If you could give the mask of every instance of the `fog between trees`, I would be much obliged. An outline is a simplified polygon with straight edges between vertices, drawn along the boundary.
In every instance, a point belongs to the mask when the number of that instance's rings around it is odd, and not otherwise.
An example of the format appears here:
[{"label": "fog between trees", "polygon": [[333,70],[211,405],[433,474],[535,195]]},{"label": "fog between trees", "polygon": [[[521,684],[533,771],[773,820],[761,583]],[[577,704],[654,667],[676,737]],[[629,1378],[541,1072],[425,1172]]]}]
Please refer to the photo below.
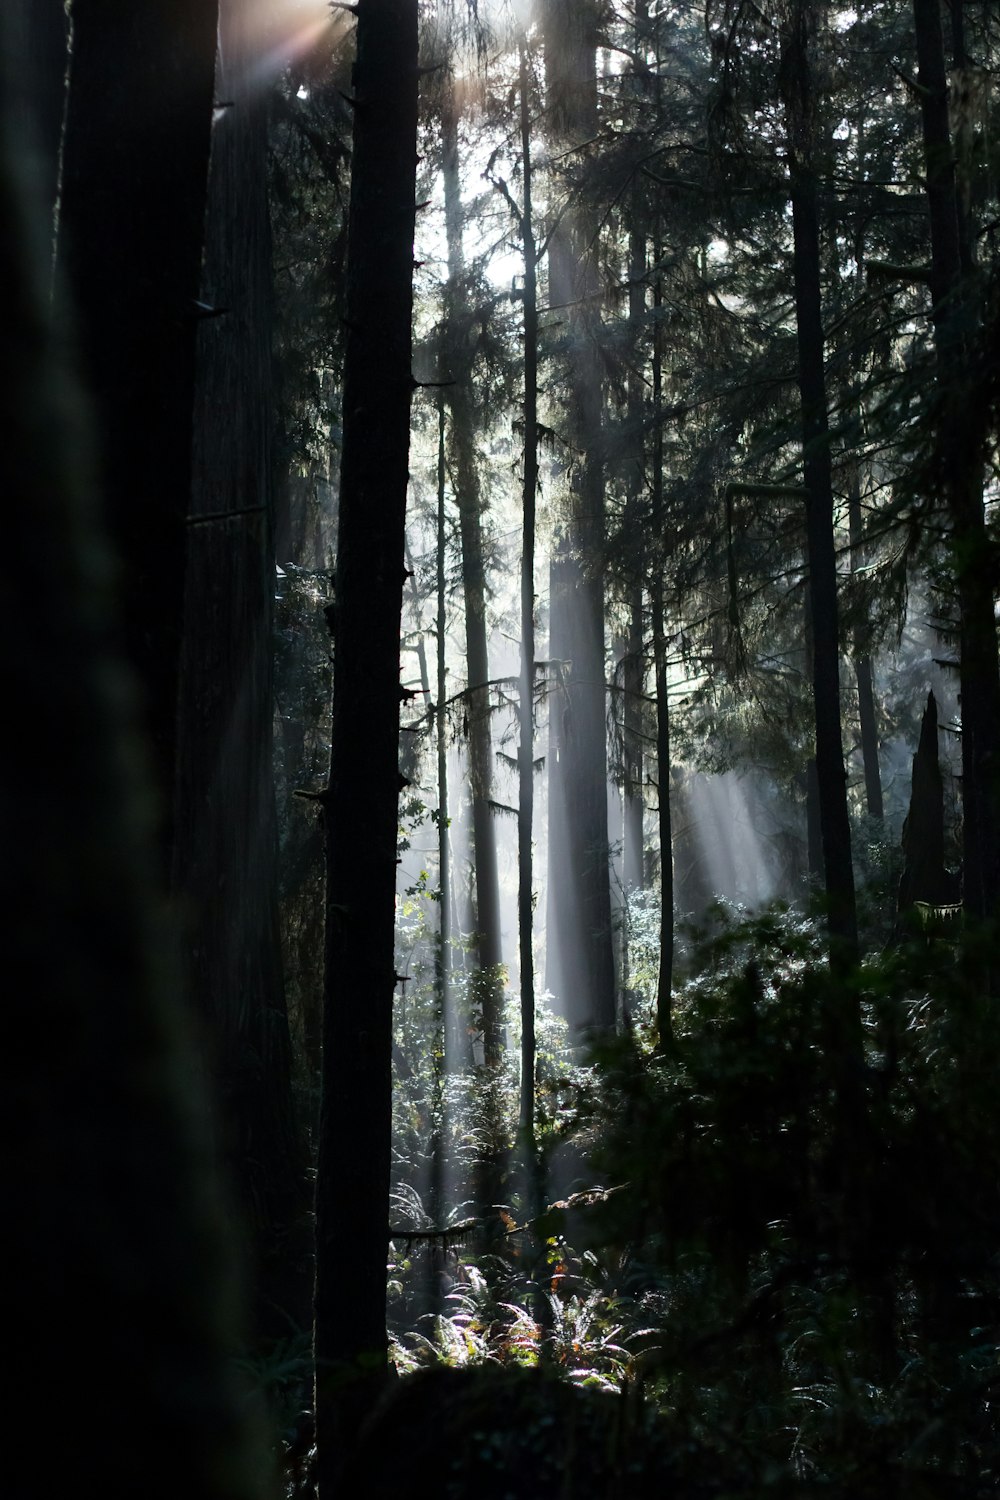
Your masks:
[{"label": "fog between trees", "polygon": [[7,569],[19,641],[8,666],[52,775],[38,800],[20,738],[8,744],[9,873],[20,958],[45,992],[9,1074],[22,1284],[33,1287],[44,1356],[69,1328],[76,1362],[115,1329],[113,1392],[141,1368],[147,1395],[118,1436],[83,1401],[68,1449],[88,1486],[169,1474],[205,1492],[394,1493],[426,1469],[443,1492],[648,1494],[675,1489],[982,1495],[996,1478],[996,1032],[1000,687],[996,640],[998,15],[979,0],[619,6],[540,0],[533,7],[404,0],[18,4],[6,20],[5,256],[19,318],[7,344],[6,459],[21,532]]}]

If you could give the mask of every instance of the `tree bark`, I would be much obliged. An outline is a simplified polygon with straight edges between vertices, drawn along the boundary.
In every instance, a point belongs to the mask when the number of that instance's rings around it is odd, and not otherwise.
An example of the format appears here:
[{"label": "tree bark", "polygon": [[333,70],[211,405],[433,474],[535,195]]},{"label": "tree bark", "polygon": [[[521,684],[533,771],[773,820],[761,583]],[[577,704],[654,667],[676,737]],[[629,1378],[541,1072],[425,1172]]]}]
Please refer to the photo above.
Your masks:
[{"label": "tree bark", "polygon": [[[11,1497],[39,1492],[100,1494],[110,1499],[262,1500],[268,1462],[231,1371],[238,1328],[235,1258],[213,1160],[202,1079],[164,935],[143,750],[108,604],[112,560],[102,529],[83,397],[54,353],[46,251],[52,231],[47,182],[24,157],[19,117],[7,115],[12,41],[0,13],[0,272],[7,301],[0,338],[0,482],[14,521],[6,540],[0,589],[6,621],[0,666],[22,724],[0,741],[0,889],[7,924],[6,959],[23,999],[9,1008],[0,1060],[0,1149],[6,1194],[4,1334],[6,1353],[18,1372],[4,1401],[8,1421],[24,1434],[37,1424],[42,1398],[54,1415],[41,1478],[37,1443],[14,1444],[4,1463],[4,1484]],[[123,1372],[110,1422],[107,1371]]]},{"label": "tree bark", "polygon": [[439,878],[439,917],[437,983],[442,1034],[448,1023],[451,956],[451,876],[449,852],[449,797],[447,743],[447,668],[446,481],[445,406],[442,393],[438,405],[437,517],[436,626],[436,741],[438,808],[437,819]]},{"label": "tree bark", "polygon": [[[672,985],[674,948],[674,874],[671,787],[669,682],[665,630],[665,610],[666,522],[663,477],[664,449],[662,407],[663,362],[661,326],[657,317],[653,341],[652,390],[654,429],[652,480],[653,535],[658,539],[654,552],[655,566],[649,582],[653,636],[656,712],[657,778],[657,823],[660,848],[660,891],[659,956],[656,997],[657,1045],[662,1052],[673,1049]],[[654,288],[654,305],[658,314],[662,304],[662,284],[658,275]],[[659,238],[658,234],[653,259],[659,261]]]},{"label": "tree bark", "polygon": [[[816,761],[828,924],[832,954],[838,964],[851,965],[857,958],[857,921],[840,713],[839,634],[832,472],[825,377],[821,290],[818,179],[812,161],[814,94],[811,71],[808,7],[799,0],[791,17],[782,56],[789,145],[793,223],[793,268],[801,405],[803,463],[806,492],[806,529],[813,658],[813,690],[816,730]],[[860,1048],[860,1018],[851,1021],[852,1047]]]},{"label": "tree bark", "polygon": [[657,725],[658,830],[660,846],[661,882],[659,938],[659,958],[656,998],[657,1036],[660,1051],[669,1051],[673,1045],[672,988],[674,945],[674,886],[670,774],[670,732],[669,687],[663,599],[663,583],[661,578],[655,587],[652,612]]},{"label": "tree bark", "polygon": [[526,43],[520,42],[520,121],[523,190],[522,239],[524,258],[524,438],[522,492],[522,549],[520,591],[521,644],[519,685],[518,804],[518,911],[521,1006],[521,1076],[519,1120],[528,1153],[531,1181],[535,1182],[534,1151],[535,1070],[536,1056],[533,931],[534,691],[535,657],[534,594],[535,515],[538,478],[538,358],[537,257],[533,220],[529,74]]},{"label": "tree bark", "polygon": [[447,390],[452,416],[451,441],[460,523],[468,684],[467,705],[475,880],[475,933],[479,972],[474,985],[481,1004],[485,1065],[491,1073],[501,1069],[505,1054],[500,900],[495,826],[491,803],[493,792],[493,758],[486,607],[486,579],[482,533],[482,506],[474,442],[471,390],[472,368],[467,332],[468,310],[462,236],[462,213],[457,121],[453,84],[449,83],[442,114],[443,170],[449,277],[445,293],[451,378],[456,382]]},{"label": "tree bark", "polygon": [[[450,1067],[466,1065],[467,1057],[450,1056],[451,994],[451,875],[449,837],[449,794],[447,740],[447,561],[446,512],[447,483],[446,462],[446,409],[443,389],[438,394],[437,496],[436,525],[436,682],[435,701],[428,693],[427,702],[434,705],[437,781],[438,903],[437,951],[435,957],[435,1023],[431,1046],[431,1135],[429,1145],[430,1168],[427,1209],[432,1224],[441,1224],[445,1218],[444,1143],[446,1130],[445,1073]],[[433,1316],[441,1313],[441,1261],[433,1244],[427,1259],[428,1307]],[[456,1037],[455,1053],[462,1044]]]},{"label": "tree bark", "polygon": [[197,324],[192,489],[187,537],[186,586],[180,664],[173,881],[185,920],[185,969],[191,999],[205,1020],[213,1070],[222,1103],[223,1152],[235,1185],[247,1232],[258,1331],[284,1337],[289,1320],[307,1327],[311,1300],[306,1163],[293,1116],[290,1045],[279,937],[276,815],[273,770],[273,476],[271,348],[271,253],[267,188],[267,101],[253,81],[252,41],[241,0],[221,0],[218,94],[230,102],[214,124],[201,301],[227,311]]},{"label": "tree bark", "polygon": [[963,812],[963,902],[968,915],[979,922],[997,917],[1000,898],[1000,677],[994,609],[995,556],[986,531],[983,498],[984,457],[988,418],[985,405],[970,376],[968,330],[972,320],[972,277],[963,273],[961,218],[948,113],[948,89],[939,0],[914,0],[914,9],[932,256],[930,282],[939,392],[935,455],[950,517],[952,554],[959,597]]},{"label": "tree bark", "polygon": [[[624,839],[622,883],[626,893],[644,888],[642,708],[645,676],[642,587],[645,570],[641,503],[645,482],[645,460],[643,438],[643,382],[635,359],[628,376],[627,400],[628,426],[637,452],[628,472],[626,509],[623,523],[626,534],[628,584],[627,591],[628,627],[625,642],[622,673]],[[637,353],[645,311],[645,278],[646,241],[638,192],[633,197],[629,255],[629,316],[633,345]]]},{"label": "tree bark", "polygon": [[[881,821],[885,815],[880,770],[875,692],[872,659],[863,624],[854,630],[854,660],[862,754],[868,813],[871,818]],[[861,506],[860,480],[857,464],[853,464],[848,485],[848,500],[852,571],[861,566],[863,529]]]},{"label": "tree bark", "polygon": [[51,219],[56,203],[66,92],[66,74],[68,62],[68,24],[64,0],[7,0],[9,12],[6,31],[7,42],[18,63],[18,75],[9,79],[10,98],[9,107],[13,135],[22,154],[27,150],[31,157],[34,186]]},{"label": "tree bark", "polygon": [[418,46],[417,0],[359,0],[347,281],[347,315],[339,528],[333,611],[334,678],[331,768],[325,806],[327,887],[322,1097],[316,1199],[317,1256],[315,1330],[318,1473],[321,1500],[335,1492],[339,1452],[386,1379],[385,1295],[391,1124],[391,1061],[398,790],[399,656],[412,373],[412,253],[415,213]]},{"label": "tree bark", "polygon": [[72,45],[64,139],[57,274],[71,298],[84,376],[93,404],[109,529],[120,560],[121,641],[139,679],[161,805],[165,862],[169,865],[187,520],[190,500],[195,362],[214,88],[218,4],[205,0],[73,0]]},{"label": "tree bark", "polygon": [[[615,1009],[608,833],[603,551],[604,531],[601,370],[597,352],[597,286],[589,250],[597,228],[591,217],[578,202],[565,213],[551,234],[548,253],[550,307],[562,309],[573,343],[569,375],[567,441],[580,457],[571,480],[566,515],[550,572],[550,657],[562,663],[562,689],[554,696],[550,750],[548,952],[550,983],[578,1037],[589,1031],[614,1029]],[[596,69],[597,10],[588,0],[547,0],[543,18],[549,127],[554,143],[575,145],[594,134],[597,108]]]}]

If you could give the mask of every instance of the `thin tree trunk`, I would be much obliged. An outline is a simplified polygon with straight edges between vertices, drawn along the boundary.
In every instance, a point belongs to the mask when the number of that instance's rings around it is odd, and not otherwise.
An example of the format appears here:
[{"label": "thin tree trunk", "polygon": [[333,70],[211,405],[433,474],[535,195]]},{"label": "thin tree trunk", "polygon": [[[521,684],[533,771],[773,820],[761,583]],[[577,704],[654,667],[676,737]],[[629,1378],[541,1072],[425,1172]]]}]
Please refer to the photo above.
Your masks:
[{"label": "thin tree trunk", "polygon": [[[854,632],[854,661],[858,700],[860,732],[868,814],[872,818],[881,821],[885,815],[880,770],[877,722],[872,661],[862,624]],[[861,555],[863,534],[859,468],[854,463],[849,479],[848,500],[852,571],[860,567],[863,560]]]},{"label": "thin tree trunk", "polygon": [[75,0],[64,142],[57,272],[72,301],[83,373],[93,403],[109,528],[121,561],[122,642],[139,679],[160,801],[165,860],[169,865],[187,522],[191,492],[192,418],[219,5],[208,0],[147,0],[142,4]]},{"label": "thin tree trunk", "polygon": [[[435,1023],[432,1044],[432,1076],[429,1214],[432,1224],[444,1222],[444,1077],[449,1064],[450,981],[451,959],[451,891],[449,849],[449,811],[447,749],[447,676],[446,647],[447,611],[446,574],[446,487],[445,404],[443,390],[438,400],[436,591],[436,695],[437,815],[439,882],[438,944],[435,969]],[[429,1309],[436,1314],[441,1311],[438,1246],[428,1245],[428,1266],[430,1278]]]},{"label": "thin tree trunk", "polygon": [[[791,19],[783,67],[786,77],[785,113],[789,131],[793,230],[793,268],[802,416],[802,440],[806,503],[806,529],[813,656],[813,690],[816,726],[816,769],[831,950],[838,964],[850,965],[857,957],[857,922],[840,714],[839,635],[832,470],[828,425],[821,298],[818,180],[811,161],[814,100],[809,51],[807,7],[800,0]],[[850,1048],[860,1050],[860,1015],[850,1019]]]},{"label": "thin tree trunk", "polygon": [[529,78],[526,44],[520,44],[520,122],[523,188],[522,237],[524,260],[524,438],[522,498],[522,552],[520,590],[521,647],[519,685],[518,806],[518,907],[522,1045],[521,1049],[520,1127],[525,1139],[534,1179],[535,1019],[533,936],[533,866],[532,853],[534,792],[534,683],[535,661],[534,596],[535,511],[538,479],[538,359],[537,258],[533,224]]},{"label": "thin tree trunk", "polygon": [[448,1019],[451,927],[451,890],[448,827],[449,813],[447,750],[447,669],[446,656],[447,604],[446,581],[446,494],[445,405],[443,395],[439,399],[439,421],[437,499],[436,616],[436,737],[438,801],[439,915],[437,982],[437,1001],[442,1029],[446,1027]]},{"label": "thin tree trunk", "polygon": [[446,291],[446,314],[453,384],[448,391],[452,417],[451,441],[460,524],[465,614],[468,687],[467,706],[475,881],[475,936],[479,960],[476,993],[481,1003],[485,1064],[490,1073],[501,1069],[505,1057],[500,899],[495,825],[491,804],[493,793],[493,759],[486,608],[486,577],[482,538],[481,499],[473,434],[473,418],[470,385],[472,374],[466,325],[468,314],[462,241],[462,214],[457,123],[453,85],[449,84],[442,117],[444,193],[449,276]]},{"label": "thin tree trunk", "polygon": [[412,370],[412,252],[415,218],[418,38],[417,0],[359,0],[354,92],[354,148],[350,205],[339,532],[333,609],[334,679],[331,769],[325,807],[327,888],[322,1096],[317,1173],[315,1333],[318,1475],[321,1500],[335,1492],[339,1456],[387,1378],[385,1306],[391,1124],[391,1062],[398,791],[399,659]]},{"label": "thin tree trunk", "polygon": [[643,381],[639,372],[638,359],[645,306],[646,237],[639,189],[632,194],[632,221],[629,244],[629,314],[632,360],[627,379],[627,419],[634,451],[626,475],[626,499],[623,527],[625,546],[625,587],[628,622],[622,648],[621,677],[621,713],[623,827],[622,874],[620,1019],[623,1025],[630,1026],[633,1001],[631,982],[632,915],[629,898],[645,886],[642,709],[645,681],[643,629],[643,582],[645,570],[645,537],[641,511],[646,477],[643,431]]},{"label": "thin tree trunk", "polygon": [[798,340],[804,476],[807,493],[806,523],[813,647],[813,682],[816,723],[816,767],[830,933],[848,963],[856,957],[857,935],[853,873],[840,714],[839,625],[833,519],[832,471],[828,433],[821,310],[817,186],[814,173],[799,166],[793,181],[794,274]]},{"label": "thin tree trunk", "polygon": [[932,254],[930,286],[941,404],[936,443],[938,463],[951,522],[951,542],[959,598],[963,813],[963,900],[968,916],[981,921],[997,916],[1000,891],[1000,686],[993,592],[993,552],[986,533],[983,499],[984,453],[987,417],[984,403],[970,381],[965,333],[972,290],[963,269],[962,234],[955,166],[948,116],[948,89],[939,0],[914,0],[914,8]]},{"label": "thin tree trunk", "polygon": [[839,1210],[847,1256],[864,1256],[867,1243],[867,1164],[873,1150],[864,1094],[862,1021],[859,999],[849,977],[858,957],[857,921],[840,713],[839,628],[831,450],[828,426],[822,314],[818,180],[813,163],[815,94],[811,68],[811,8],[807,0],[797,0],[783,42],[784,111],[788,138],[793,226],[793,269],[806,510],[806,538],[813,667],[817,793],[823,854],[832,983],[825,999],[824,1042],[836,1097],[836,1134],[832,1171],[840,1199]]},{"label": "thin tree trunk", "polygon": [[[858,702],[860,735],[868,815],[878,821],[885,819],[880,767],[874,673],[867,622],[860,621],[854,630],[854,660]],[[850,461],[848,484],[848,512],[852,573],[860,569],[865,562],[864,527],[861,498],[862,470],[860,458],[855,454]],[[858,177],[863,181],[867,179],[869,168],[866,130],[867,118],[865,105],[860,100],[854,126],[857,143]],[[855,287],[858,296],[864,295],[867,219],[857,221],[854,240],[854,256],[856,267]],[[856,387],[852,395],[859,422],[863,425],[864,413],[860,390]]]},{"label": "thin tree trunk", "polygon": [[662,1051],[669,1051],[673,1045],[672,988],[674,937],[674,892],[670,776],[670,734],[669,685],[663,601],[663,581],[659,579],[653,596],[652,617],[657,723],[658,830],[660,845],[661,875],[659,950],[656,1003],[658,1045]]},{"label": "thin tree trunk", "polygon": [[623,886],[626,893],[641,891],[645,885],[644,862],[644,828],[642,707],[645,687],[642,588],[640,582],[630,586],[628,601],[628,630],[624,644],[622,681],[623,687],[624,815]]},{"label": "thin tree trunk", "polygon": [[[633,355],[633,368],[629,370],[627,399],[628,425],[637,454],[629,469],[624,527],[626,533],[628,586],[627,598],[628,624],[623,661],[622,684],[623,695],[624,819],[623,884],[626,893],[644,888],[643,835],[643,764],[642,709],[645,671],[644,666],[642,584],[645,571],[643,523],[639,513],[645,481],[645,467],[642,434],[643,404],[643,382]],[[633,225],[630,237],[629,272],[629,315],[633,348],[637,355],[645,309],[645,278],[646,242],[644,229],[640,223],[641,207],[637,193],[632,203]]]},{"label": "thin tree trunk", "polygon": [[417,628],[415,649],[418,661],[421,689],[425,702],[429,704],[433,701],[424,633],[421,623],[421,602],[420,593],[415,578],[415,568],[408,538],[405,543],[404,556],[411,603]]},{"label": "thin tree trunk", "polygon": [[[653,535],[658,539],[655,551],[657,565],[649,584],[651,602],[655,681],[658,807],[657,820],[660,849],[660,897],[659,956],[656,999],[657,1038],[660,1051],[670,1051],[674,1043],[672,1003],[674,932],[674,879],[671,790],[669,684],[665,632],[664,594],[665,590],[666,536],[663,478],[664,451],[662,405],[662,341],[660,323],[657,317],[653,340],[652,393],[654,428],[652,483]],[[654,289],[654,306],[658,314],[662,304],[662,284],[658,275]],[[659,243],[654,247],[654,260],[659,261]]]}]

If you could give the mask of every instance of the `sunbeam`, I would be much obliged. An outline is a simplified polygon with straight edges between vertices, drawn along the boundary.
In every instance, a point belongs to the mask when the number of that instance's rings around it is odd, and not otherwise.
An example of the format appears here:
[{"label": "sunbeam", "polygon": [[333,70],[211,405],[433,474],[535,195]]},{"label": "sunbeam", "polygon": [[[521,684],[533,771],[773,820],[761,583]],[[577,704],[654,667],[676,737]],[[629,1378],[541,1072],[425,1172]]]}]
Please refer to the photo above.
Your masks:
[{"label": "sunbeam", "polygon": [[248,75],[252,86],[260,87],[274,79],[292,64],[319,52],[322,43],[325,56],[355,22],[348,10],[332,8],[327,0],[244,0],[243,43],[249,55]]}]

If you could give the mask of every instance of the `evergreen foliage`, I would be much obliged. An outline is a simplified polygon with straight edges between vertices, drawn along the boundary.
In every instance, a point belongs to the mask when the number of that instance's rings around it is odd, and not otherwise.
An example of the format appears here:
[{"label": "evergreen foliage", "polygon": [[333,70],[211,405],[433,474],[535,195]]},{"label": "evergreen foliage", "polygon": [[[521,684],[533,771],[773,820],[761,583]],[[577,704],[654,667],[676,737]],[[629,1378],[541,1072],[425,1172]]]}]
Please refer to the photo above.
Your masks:
[{"label": "evergreen foliage", "polygon": [[[107,1487],[248,1495],[266,1476],[234,1404],[233,1363],[262,1395],[281,1439],[289,1500],[372,1494],[799,1496],[985,1500],[1000,1474],[995,1414],[1000,1325],[996,996],[1000,985],[1000,684],[996,633],[1000,412],[1000,10],[980,0],[710,0],[698,7],[641,0],[227,0],[13,2],[8,32],[26,67],[4,86],[40,230],[25,230],[9,135],[0,162],[12,311],[5,457],[18,506],[10,597],[12,699],[56,773],[39,788],[22,725],[6,737],[15,954],[46,979],[8,1067],[19,1272],[56,1376],[30,1379],[68,1409],[106,1306],[127,1433],[104,1443],[88,1391],[60,1419],[87,1480],[107,1455]],[[146,753],[157,783],[160,867],[184,964],[164,960],[135,766]],[[194,1046],[178,1019],[185,987],[203,1022],[198,1068],[217,1101],[213,1150],[179,1079]],[[255,1326],[236,1351],[223,1217],[242,1235]],[[48,237],[55,237],[55,318],[44,314]],[[111,563],[87,505],[90,488],[105,506]],[[125,707],[118,657],[132,664],[138,709]]]}]

